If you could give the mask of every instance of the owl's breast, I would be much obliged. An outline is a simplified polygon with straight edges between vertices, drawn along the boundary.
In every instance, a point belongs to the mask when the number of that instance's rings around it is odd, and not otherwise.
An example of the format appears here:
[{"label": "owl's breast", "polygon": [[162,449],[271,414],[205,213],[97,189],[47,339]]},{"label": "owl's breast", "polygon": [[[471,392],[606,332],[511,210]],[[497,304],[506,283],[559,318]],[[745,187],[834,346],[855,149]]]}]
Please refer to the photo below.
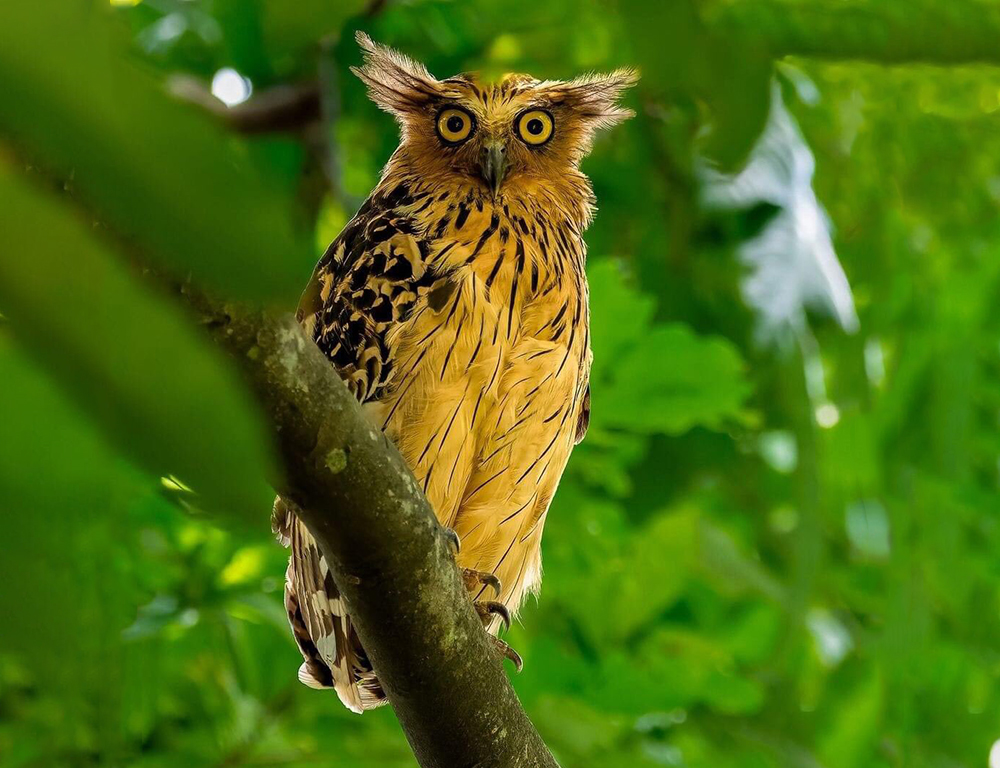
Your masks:
[{"label": "owl's breast", "polygon": [[415,237],[426,244],[415,251],[424,261],[416,268],[427,288],[415,292],[412,309],[390,326],[385,337],[390,357],[391,377],[380,398],[366,406],[403,455],[442,524],[454,528],[463,539],[463,565],[494,571],[509,586],[502,599],[513,607],[538,579],[538,545],[542,521],[586,414],[590,354],[583,242],[574,229],[517,207],[453,207],[444,226],[430,210]]},{"label": "owl's breast", "polygon": [[[514,362],[512,348],[530,343],[564,355],[554,367],[570,366],[578,376],[589,347],[585,250],[580,227],[565,217],[554,216],[538,201],[515,198],[493,202],[469,192],[444,191],[404,214],[413,222],[421,263],[414,269],[421,272],[427,290],[421,290],[406,317],[392,326],[387,337],[393,355],[393,390],[408,386],[413,373],[438,363],[437,388],[475,375],[475,369],[488,366],[491,359],[499,377]],[[530,358],[536,371],[545,373],[552,365],[541,348]]]}]

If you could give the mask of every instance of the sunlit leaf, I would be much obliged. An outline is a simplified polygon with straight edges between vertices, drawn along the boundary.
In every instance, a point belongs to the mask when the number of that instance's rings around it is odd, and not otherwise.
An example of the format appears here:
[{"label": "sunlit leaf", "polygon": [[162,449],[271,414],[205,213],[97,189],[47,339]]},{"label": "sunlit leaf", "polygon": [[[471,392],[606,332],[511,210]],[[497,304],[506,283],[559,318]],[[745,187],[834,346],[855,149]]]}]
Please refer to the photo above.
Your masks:
[{"label": "sunlit leaf", "polygon": [[655,310],[655,301],[652,297],[637,290],[629,284],[621,264],[610,258],[593,260],[588,266],[588,280],[590,284],[591,342],[594,354],[594,367],[597,372],[613,371],[621,354],[643,336],[651,325]]},{"label": "sunlit leaf", "polygon": [[834,761],[845,768],[869,765],[874,757],[879,722],[883,706],[883,683],[878,673],[869,670],[846,695],[844,702],[831,719],[820,740],[819,754],[827,761]]}]

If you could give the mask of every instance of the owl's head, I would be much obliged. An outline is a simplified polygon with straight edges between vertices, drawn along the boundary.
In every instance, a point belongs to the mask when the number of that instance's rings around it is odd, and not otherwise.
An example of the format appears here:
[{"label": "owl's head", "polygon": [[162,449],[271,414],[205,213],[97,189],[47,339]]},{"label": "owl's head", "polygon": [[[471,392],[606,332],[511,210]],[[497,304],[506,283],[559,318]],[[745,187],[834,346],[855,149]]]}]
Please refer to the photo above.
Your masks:
[{"label": "owl's head", "polygon": [[481,188],[495,196],[517,184],[529,190],[533,183],[557,180],[575,169],[590,150],[595,133],[631,117],[633,113],[617,104],[622,92],[637,82],[637,73],[627,68],[603,75],[590,75],[569,81],[539,81],[527,75],[507,75],[497,83],[483,85],[473,76],[461,75],[442,80],[435,79],[424,66],[391,49],[374,43],[368,36],[358,32],[357,39],[365,54],[364,65],[353,70],[365,83],[375,104],[395,116],[403,131],[401,147],[410,169],[428,178],[446,179]]}]

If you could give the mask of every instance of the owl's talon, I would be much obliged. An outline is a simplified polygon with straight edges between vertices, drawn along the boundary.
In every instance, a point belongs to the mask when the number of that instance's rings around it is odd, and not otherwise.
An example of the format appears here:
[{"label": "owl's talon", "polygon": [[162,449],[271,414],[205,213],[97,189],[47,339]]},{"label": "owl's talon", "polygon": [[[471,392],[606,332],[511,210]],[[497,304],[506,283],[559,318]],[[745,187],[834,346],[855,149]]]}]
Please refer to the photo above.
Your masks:
[{"label": "owl's talon", "polygon": [[473,603],[482,621],[484,626],[488,626],[492,621],[495,616],[499,616],[504,625],[505,630],[509,630],[511,622],[510,614],[507,608],[502,603],[495,601],[484,601]]},{"label": "owl's talon", "polygon": [[478,587],[485,586],[489,586],[495,591],[495,595],[499,597],[502,590],[502,586],[500,580],[493,573],[464,568],[462,571],[463,580],[467,590],[471,592]]},{"label": "owl's talon", "polygon": [[443,531],[454,556],[459,554],[461,547],[461,540],[457,533],[452,529],[447,527],[443,527]]},{"label": "owl's talon", "polygon": [[508,659],[514,664],[516,673],[520,673],[523,668],[523,661],[518,652],[503,640],[493,636],[489,636],[494,646],[504,658]]}]

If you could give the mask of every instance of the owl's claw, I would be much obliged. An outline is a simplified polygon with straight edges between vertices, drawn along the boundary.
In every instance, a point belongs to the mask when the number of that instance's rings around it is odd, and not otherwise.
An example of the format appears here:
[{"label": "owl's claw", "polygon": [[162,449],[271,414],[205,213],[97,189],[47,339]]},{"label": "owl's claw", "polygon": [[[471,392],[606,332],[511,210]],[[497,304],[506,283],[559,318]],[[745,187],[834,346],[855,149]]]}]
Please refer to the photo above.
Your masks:
[{"label": "owl's claw", "polygon": [[457,533],[452,529],[447,527],[443,527],[443,531],[451,549],[454,557],[459,554],[461,547],[461,540]]},{"label": "owl's claw", "polygon": [[[496,601],[483,601],[478,599],[487,587],[491,587],[499,598],[503,589],[498,577],[494,573],[467,568],[461,569],[464,586],[471,593],[478,588],[478,592],[473,600],[473,604],[482,622],[484,627],[488,627],[496,616],[500,618],[504,625],[505,630],[509,630],[511,623],[511,617],[509,611],[503,603]],[[461,547],[460,538],[456,532],[452,529],[445,527],[444,532],[453,552],[454,557],[458,555]],[[520,657],[511,650],[517,659],[515,663],[520,670]]]},{"label": "owl's claw", "polygon": [[502,603],[495,601],[483,601],[473,603],[485,627],[492,622],[494,616],[498,616],[504,624],[505,630],[509,630],[511,622],[510,614],[507,608]]},{"label": "owl's claw", "polygon": [[508,659],[514,664],[516,672],[520,673],[523,668],[523,661],[519,654],[511,646],[501,639],[491,635],[490,638],[494,646],[504,658]]},{"label": "owl's claw", "polygon": [[[499,597],[501,593],[502,587],[500,580],[492,573],[470,569],[462,569],[462,577],[467,590],[471,592],[477,589],[477,587],[489,586],[495,591],[495,595]],[[477,597],[482,593],[481,588]]]}]

